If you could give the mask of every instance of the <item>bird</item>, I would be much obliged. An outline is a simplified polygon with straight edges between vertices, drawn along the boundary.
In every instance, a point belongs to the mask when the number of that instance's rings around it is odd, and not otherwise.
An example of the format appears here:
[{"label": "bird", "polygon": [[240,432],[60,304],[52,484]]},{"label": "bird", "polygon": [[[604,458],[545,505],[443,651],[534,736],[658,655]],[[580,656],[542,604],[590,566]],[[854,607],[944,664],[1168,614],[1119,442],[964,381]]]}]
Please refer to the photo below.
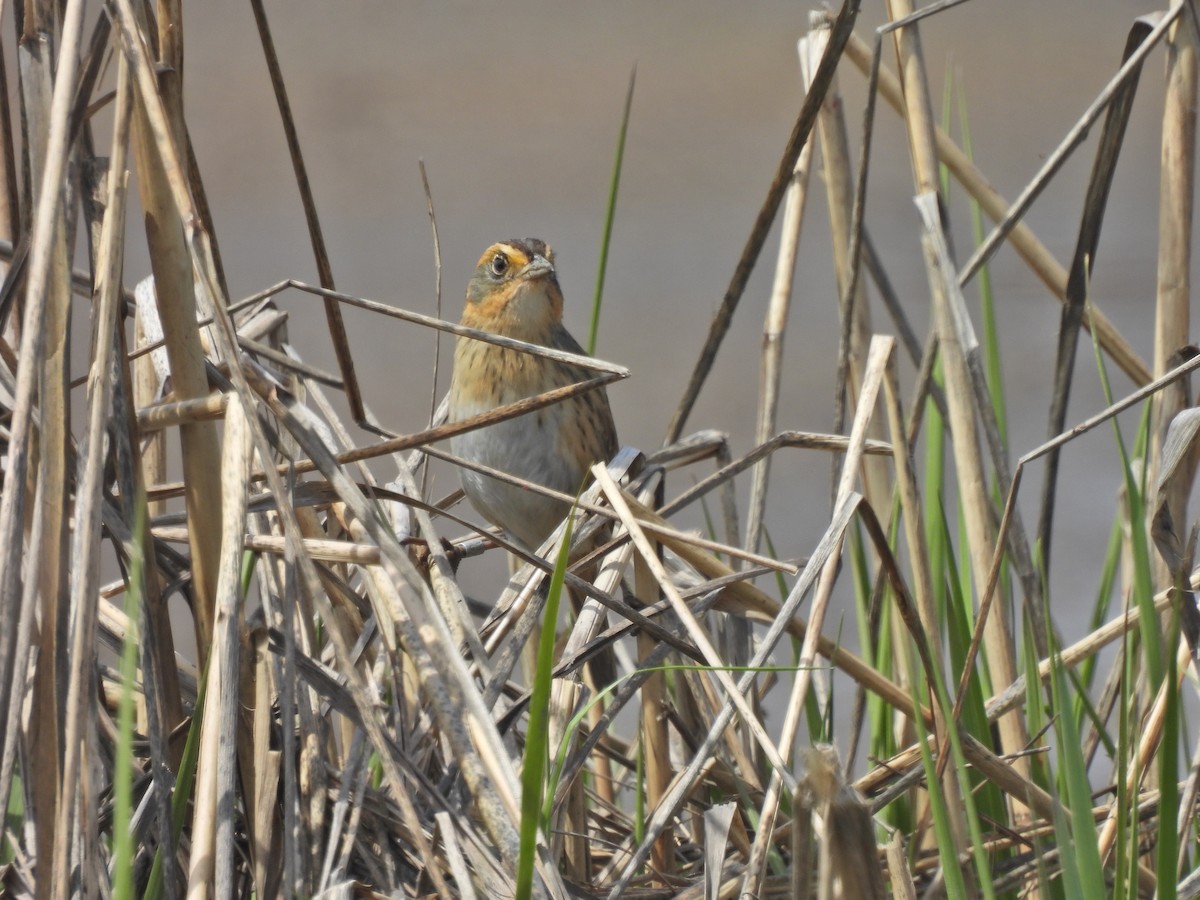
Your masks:
[{"label": "bird", "polygon": [[[606,390],[598,388],[534,411],[450,438],[452,454],[574,497],[581,490],[593,464],[610,460],[618,450],[616,430]],[[481,256],[468,285],[461,324],[490,333],[577,354],[587,355],[563,324],[563,299],[551,248],[542,240],[527,238],[494,242]],[[448,406],[448,421],[453,424],[504,405],[593,377],[587,369],[463,336],[457,337]],[[462,488],[476,512],[527,550],[537,551],[570,510],[567,503],[465,468],[460,468]]]}]

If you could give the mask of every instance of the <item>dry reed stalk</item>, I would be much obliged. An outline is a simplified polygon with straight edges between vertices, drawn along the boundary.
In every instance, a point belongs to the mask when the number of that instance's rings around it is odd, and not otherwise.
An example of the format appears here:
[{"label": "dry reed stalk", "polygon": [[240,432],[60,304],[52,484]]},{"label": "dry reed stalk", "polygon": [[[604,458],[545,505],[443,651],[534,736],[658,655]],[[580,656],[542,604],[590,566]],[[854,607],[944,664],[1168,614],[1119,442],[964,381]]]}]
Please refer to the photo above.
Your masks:
[{"label": "dry reed stalk", "polygon": [[[1183,834],[1194,819],[1197,801],[1197,792],[1200,787],[1200,747],[1193,748],[1193,754],[1189,764],[1189,772],[1188,777],[1180,793],[1180,801],[1176,825],[1178,834]],[[1186,850],[1181,841],[1176,872],[1181,873],[1184,867]]]},{"label": "dry reed stalk", "polygon": [[[187,422],[221,418],[229,401],[229,394],[217,393],[193,400],[149,402],[139,407],[137,414],[137,424],[139,432],[147,435],[147,442],[153,438],[155,432],[178,426]],[[153,482],[160,480],[161,476],[157,476]]]},{"label": "dry reed stalk", "polygon": [[[972,348],[963,347],[953,308],[938,260],[947,244],[942,228],[935,132],[935,122],[917,25],[913,23],[894,30],[893,34],[901,77],[904,111],[917,196],[928,196],[938,215],[926,215],[923,237],[933,303],[933,316],[944,370],[954,456],[968,537],[968,551],[976,578],[981,580],[991,553],[992,531],[982,455],[979,447],[966,356]],[[1003,623],[991,625],[990,657],[996,675],[1009,674],[1000,681],[1008,684],[1013,678],[1014,653]],[[895,21],[913,15],[913,6],[906,0],[889,0],[889,16]],[[1004,745],[1012,751],[1024,745],[1011,722]],[[976,588],[982,595],[982,583]]]},{"label": "dry reed stalk", "polygon": [[890,886],[895,900],[916,900],[918,895],[913,880],[912,875],[905,852],[904,838],[901,832],[895,831],[887,844],[887,861]]},{"label": "dry reed stalk", "polygon": [[[240,583],[244,549],[241,542],[248,505],[248,475],[254,455],[246,423],[249,413],[236,398],[227,412],[223,434],[222,483],[222,552],[218,574],[214,626],[214,658],[209,665],[209,673],[216,673],[216,691],[211,683],[207,692],[204,726],[218,729],[218,752],[212,768],[216,775],[216,826],[213,847],[217,866],[211,889],[216,897],[233,895],[235,850],[234,829],[238,789],[238,752],[251,759],[253,732],[243,727],[242,706],[244,624],[243,619],[243,597]],[[215,699],[215,710],[209,706],[209,699]]]},{"label": "dry reed stalk", "polygon": [[205,900],[212,893],[219,897],[232,896],[234,842],[233,833],[237,746],[245,733],[240,726],[240,696],[241,592],[239,587],[243,533],[248,499],[247,480],[253,454],[244,410],[235,397],[226,413],[222,467],[222,553],[218,571],[213,641],[207,669],[208,673],[200,743],[187,896],[189,900]]},{"label": "dry reed stalk", "polygon": [[[834,432],[841,432],[845,427],[843,405],[848,400],[851,413],[856,411],[860,401],[869,342],[873,333],[867,290],[860,276],[860,256],[861,234],[855,236],[855,181],[843,104],[835,74],[828,85],[819,113],[817,130],[821,145],[833,254],[833,261],[838,293],[841,330],[838,353]],[[885,498],[890,495],[886,465],[882,460],[863,459],[862,477],[864,498],[877,510],[885,509]],[[815,48],[824,46],[829,37],[829,24],[824,14],[813,15]],[[872,424],[871,435],[879,439],[883,430]]]},{"label": "dry reed stalk", "polygon": [[[303,538],[302,545],[314,560],[352,565],[379,565],[381,560],[379,548],[373,545],[341,540]],[[286,539],[280,536],[267,534],[244,534],[243,541],[245,548],[250,551],[283,556],[287,551]],[[187,528],[183,526],[155,526],[152,531],[153,536],[160,540],[187,544]]]},{"label": "dry reed stalk", "polygon": [[[186,188],[174,186],[188,181],[177,152],[169,159],[162,153],[162,141],[178,148],[183,134],[181,68],[172,70],[174,74],[160,90],[156,78],[147,83],[142,73],[150,67],[133,8],[127,1],[120,6],[118,33],[124,38],[126,54],[142,53],[130,61],[136,75],[137,110],[133,130],[134,155],[156,296],[176,398],[187,400],[206,397],[209,389],[197,312],[213,315],[198,295],[193,282],[192,261],[180,221],[187,221],[191,203],[181,206],[179,194],[187,195]],[[216,574],[220,552],[221,519],[220,502],[208,487],[220,483],[220,448],[215,424],[201,421],[180,428],[186,504],[193,527],[190,533],[194,591],[193,612],[197,644],[201,649],[210,647]],[[183,26],[181,22],[159,21],[159,53],[182,53],[181,45],[169,38],[164,44],[162,34]],[[155,63],[171,68],[178,60],[160,55]],[[150,121],[151,107],[162,117],[156,124]]]},{"label": "dry reed stalk", "polygon": [[[17,184],[17,164],[13,138],[12,116],[8,83],[8,72],[5,52],[0,46],[0,240],[13,244],[20,232],[21,218],[20,204],[21,200]],[[7,340],[20,343],[19,317],[9,317],[8,327],[0,336],[0,342]]]},{"label": "dry reed stalk", "polygon": [[[64,508],[69,409],[66,394],[66,325],[68,313],[60,278],[65,264],[66,219],[64,181],[69,153],[69,120],[80,42],[82,3],[74,2],[64,11],[63,56],[50,94],[54,61],[49,58],[49,38],[35,26],[51,21],[48,7],[33,5],[25,25],[31,30],[20,58],[29,76],[22,83],[30,121],[26,147],[38,184],[36,202],[20,351],[17,363],[5,488],[0,504],[0,603],[17,621],[17,628],[7,628],[0,658],[4,698],[0,720],[6,723],[0,790],[7,799],[11,783],[16,745],[16,726],[23,702],[28,643],[17,644],[17,636],[32,634],[35,603],[40,603],[41,626],[37,643],[43,659],[58,660],[57,633],[65,624],[67,584],[62,564],[66,538]],[[64,853],[55,841],[71,839],[57,834],[53,823],[60,807],[61,747],[57,718],[65,705],[66,684],[61,684],[53,665],[41,665],[34,674],[35,704],[28,729],[53,750],[32,757],[32,794],[44,814],[35,822],[37,845],[43,853]],[[23,592],[21,549],[27,545],[32,561]],[[40,895],[47,896],[65,874],[39,882]],[[30,511],[25,504],[32,488],[39,503]],[[39,396],[37,380],[46,380],[45,396]],[[38,406],[40,430],[34,424],[34,404]]]},{"label": "dry reed stalk", "polygon": [[[947,684],[940,650],[943,644],[934,594],[924,527],[924,516],[909,445],[904,433],[905,421],[900,402],[895,355],[888,356],[884,382],[884,400],[893,448],[896,485],[908,552],[919,631],[924,641],[932,649],[923,661],[929,668],[928,674],[933,682],[928,685],[929,696],[936,696]],[[957,773],[944,768],[940,785],[950,817],[950,824],[957,853],[964,853],[970,841],[964,815],[965,808]],[[934,719],[932,734],[935,751],[940,759],[948,757],[948,729],[957,725],[953,718],[948,722],[941,702],[932,703]]]},{"label": "dry reed stalk", "polygon": [[247,809],[247,825],[254,888],[260,897],[280,894],[282,870],[281,841],[277,809],[282,771],[282,752],[272,746],[273,704],[280,691],[275,677],[265,628],[259,627],[249,631],[247,644],[250,657],[244,670],[248,676],[241,679],[243,693],[241,701],[251,720],[249,742],[251,748],[247,756],[245,748],[240,748],[239,763],[242,773],[243,791]]},{"label": "dry reed stalk", "polygon": [[[42,507],[42,549],[36,560],[41,605],[39,658],[57,663],[37,666],[34,683],[34,730],[38,742],[55,749],[53,753],[40,754],[33,760],[34,794],[44,810],[57,812],[58,828],[52,814],[38,820],[39,848],[46,847],[60,864],[52,883],[54,897],[66,897],[66,859],[79,847],[75,831],[78,821],[71,815],[77,781],[65,781],[69,741],[80,742],[82,723],[77,715],[64,730],[61,716],[68,712],[70,677],[61,662],[69,653],[68,628],[85,624],[80,620],[71,621],[68,575],[69,541],[67,510],[71,448],[69,374],[70,338],[70,268],[67,248],[72,189],[71,178],[67,183],[41,187],[62,194],[55,215],[48,262],[46,311],[39,386],[39,408],[41,427],[38,437],[37,498]],[[46,173],[42,167],[53,111],[51,95],[54,64],[47,8],[38,11],[38,31],[29,51],[29,94],[26,99],[36,111],[30,124],[39,138],[33,144],[30,162],[35,183]],[[77,703],[82,699],[76,684]]]},{"label": "dry reed stalk", "polygon": [[811,872],[815,855],[815,847],[813,813],[813,798],[809,787],[806,782],[801,782],[792,798],[790,885],[791,896],[797,900],[811,900],[813,887]]},{"label": "dry reed stalk", "polygon": [[[1174,366],[1176,354],[1190,342],[1191,248],[1193,231],[1194,167],[1196,152],[1196,110],[1200,97],[1197,85],[1197,45],[1195,11],[1186,4],[1179,4],[1188,10],[1168,31],[1166,51],[1166,84],[1161,141],[1156,312],[1155,316],[1154,369],[1156,377]],[[1179,382],[1175,388],[1161,392],[1152,402],[1151,447],[1148,483],[1155,485],[1168,425],[1190,402],[1187,382]],[[1197,457],[1194,451],[1187,463],[1187,473],[1173,482],[1168,496],[1156,498],[1148,507],[1148,515],[1165,501],[1173,522],[1186,522],[1187,499],[1194,477]],[[1156,586],[1167,587],[1174,578],[1169,566],[1161,558],[1156,565]]]},{"label": "dry reed stalk", "polygon": [[876,845],[874,824],[862,796],[844,781],[841,764],[835,749],[828,745],[818,745],[806,750],[802,757],[806,769],[805,778],[822,812],[825,839],[821,846],[822,896],[832,897],[824,882],[826,870],[836,880],[842,896],[860,898],[864,900],[883,900],[886,893],[879,855]]},{"label": "dry reed stalk", "polygon": [[[88,666],[96,639],[98,606],[93,602],[98,585],[105,450],[105,431],[111,411],[118,317],[122,241],[126,204],[125,143],[128,137],[129,100],[127,91],[121,92],[114,128],[112,166],[98,248],[91,366],[88,377],[88,423],[81,449],[71,557],[71,620],[70,672],[66,689],[63,779],[57,814],[54,870],[64,872],[69,869],[68,835],[82,825],[86,835],[79,852],[84,860],[99,861],[99,841],[96,829],[95,797],[84,796],[86,761],[95,757],[96,715],[93,675]],[[64,880],[56,882],[57,895],[66,896],[68,888]]]},{"label": "dry reed stalk", "polygon": [[[971,348],[964,347],[962,323],[956,316],[964,307],[947,296],[958,288],[952,280],[943,278],[948,260],[944,231],[934,217],[936,194],[927,194],[923,239],[929,267],[939,348],[944,369],[958,487],[965,520],[972,575],[980,605],[978,628],[986,645],[991,677],[997,683],[1010,683],[1016,679],[1014,642],[1008,627],[1007,609],[989,616],[990,605],[998,598],[988,565],[1000,551],[993,526],[981,451],[977,437],[974,396],[970,389],[971,380],[966,355]],[[1010,715],[999,721],[1001,745],[1006,753],[1018,753],[1029,741],[1020,716]],[[1005,509],[1005,524],[1011,523],[1013,506]]]},{"label": "dry reed stalk", "polygon": [[[794,276],[808,188],[809,175],[815,143],[808,139],[800,150],[785,196],[779,248],[773,284],[763,328],[763,347],[760,368],[760,395],[754,444],[763,445],[775,434],[782,372],[784,334],[792,301]],[[768,455],[754,468],[746,529],[746,549],[758,551],[766,506],[771,460]],[[806,93],[812,89],[812,70],[815,66],[817,51],[810,35],[801,39],[798,46],[802,81]]]}]

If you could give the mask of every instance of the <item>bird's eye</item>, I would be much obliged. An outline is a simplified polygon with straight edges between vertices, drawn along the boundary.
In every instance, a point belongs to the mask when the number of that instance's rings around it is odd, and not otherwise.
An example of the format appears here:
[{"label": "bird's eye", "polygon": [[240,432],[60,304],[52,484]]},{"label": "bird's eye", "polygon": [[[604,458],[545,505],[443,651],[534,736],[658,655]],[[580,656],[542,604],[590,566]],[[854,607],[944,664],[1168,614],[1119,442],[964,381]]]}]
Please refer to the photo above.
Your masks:
[{"label": "bird's eye", "polygon": [[503,276],[509,267],[509,262],[506,256],[502,254],[496,254],[490,262],[490,270],[493,275],[497,277]]}]

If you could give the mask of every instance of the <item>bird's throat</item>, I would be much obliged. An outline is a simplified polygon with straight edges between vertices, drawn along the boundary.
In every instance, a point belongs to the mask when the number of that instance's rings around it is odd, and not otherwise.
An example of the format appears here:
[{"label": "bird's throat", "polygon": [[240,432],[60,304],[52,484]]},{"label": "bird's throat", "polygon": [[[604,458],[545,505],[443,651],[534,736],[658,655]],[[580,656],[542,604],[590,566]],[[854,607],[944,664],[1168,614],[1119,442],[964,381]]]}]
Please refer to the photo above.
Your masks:
[{"label": "bird's throat", "polygon": [[534,343],[545,343],[552,330],[562,319],[562,303],[561,292],[552,280],[538,279],[515,283],[478,300],[467,302],[462,319],[462,324],[485,331]]}]

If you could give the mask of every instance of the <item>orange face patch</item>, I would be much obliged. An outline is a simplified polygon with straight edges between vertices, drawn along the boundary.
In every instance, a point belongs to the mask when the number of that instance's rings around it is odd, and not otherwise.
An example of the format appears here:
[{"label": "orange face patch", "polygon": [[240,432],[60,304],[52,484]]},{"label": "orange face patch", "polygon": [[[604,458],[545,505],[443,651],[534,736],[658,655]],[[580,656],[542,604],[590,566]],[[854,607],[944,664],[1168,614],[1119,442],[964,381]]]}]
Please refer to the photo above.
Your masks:
[{"label": "orange face patch", "polygon": [[463,316],[463,324],[485,330],[502,330],[504,314],[512,297],[521,287],[521,283],[514,281],[495,288],[484,294],[481,299],[468,303]]}]

